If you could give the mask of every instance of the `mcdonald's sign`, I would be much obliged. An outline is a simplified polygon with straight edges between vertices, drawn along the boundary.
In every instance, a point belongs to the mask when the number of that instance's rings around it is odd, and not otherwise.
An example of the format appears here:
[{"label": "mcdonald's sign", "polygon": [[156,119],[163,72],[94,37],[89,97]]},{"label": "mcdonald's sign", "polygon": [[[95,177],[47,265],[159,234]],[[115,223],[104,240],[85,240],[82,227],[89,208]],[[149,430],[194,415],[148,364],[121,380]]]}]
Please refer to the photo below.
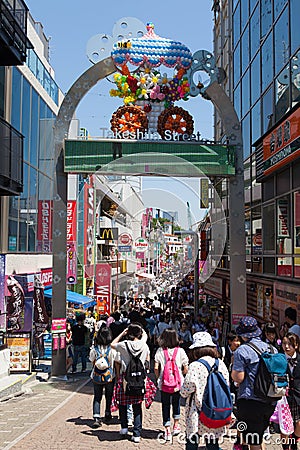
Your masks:
[{"label": "mcdonald's sign", "polygon": [[100,228],[99,237],[100,240],[118,240],[118,228]]}]

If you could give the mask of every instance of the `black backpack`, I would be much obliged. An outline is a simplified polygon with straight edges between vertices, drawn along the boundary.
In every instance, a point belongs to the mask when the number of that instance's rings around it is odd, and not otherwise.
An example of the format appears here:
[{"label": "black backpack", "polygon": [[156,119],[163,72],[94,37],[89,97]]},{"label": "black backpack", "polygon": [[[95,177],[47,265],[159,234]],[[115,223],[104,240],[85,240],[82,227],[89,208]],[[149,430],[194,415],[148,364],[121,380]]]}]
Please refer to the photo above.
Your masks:
[{"label": "black backpack", "polygon": [[129,396],[140,396],[144,395],[146,391],[145,387],[146,371],[144,366],[140,358],[142,352],[134,356],[130,351],[126,341],[126,346],[130,359],[126,369],[125,374],[126,387],[125,394]]}]

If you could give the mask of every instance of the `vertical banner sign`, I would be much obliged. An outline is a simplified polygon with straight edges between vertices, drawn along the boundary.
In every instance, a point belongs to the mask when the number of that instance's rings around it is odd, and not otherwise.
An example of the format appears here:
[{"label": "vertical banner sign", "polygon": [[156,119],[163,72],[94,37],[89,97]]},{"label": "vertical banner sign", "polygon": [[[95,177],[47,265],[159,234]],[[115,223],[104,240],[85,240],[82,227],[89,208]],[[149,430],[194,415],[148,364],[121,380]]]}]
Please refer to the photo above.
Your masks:
[{"label": "vertical banner sign", "polygon": [[106,263],[100,263],[96,265],[95,287],[95,291],[97,306],[96,305],[98,314],[111,314],[111,268],[110,264]]},{"label": "vertical banner sign", "polygon": [[84,183],[84,263],[85,277],[90,278],[94,276],[94,196],[93,181],[90,176],[90,182]]},{"label": "vertical banner sign", "polygon": [[44,292],[44,287],[42,283],[40,274],[36,274],[34,278],[34,319],[35,329],[38,334],[42,333],[46,329],[49,322],[49,318],[46,309],[45,305]]},{"label": "vertical banner sign", "polygon": [[5,310],[6,312],[5,305],[5,267],[6,259],[5,255],[1,254],[0,257],[0,330],[4,330],[6,329]]},{"label": "vertical banner sign", "polygon": [[77,254],[76,250],[77,232],[77,217],[76,200],[71,200],[73,201],[68,201],[67,206],[67,284],[77,284]]},{"label": "vertical banner sign", "polygon": [[53,200],[38,200],[38,213],[37,236],[37,251],[46,252],[52,252],[52,228],[53,206]]},{"label": "vertical banner sign", "polygon": [[208,208],[209,204],[209,180],[206,178],[200,178],[200,208]]},{"label": "vertical banner sign", "polygon": [[24,325],[25,302],[25,298],[23,289],[18,281],[14,277],[10,276],[7,279],[7,288],[10,294],[8,298],[7,305],[7,331],[16,332],[21,331]]},{"label": "vertical banner sign", "polygon": [[44,287],[53,285],[52,284],[52,268],[48,268],[50,269],[42,269],[41,272],[41,282],[42,282]]}]

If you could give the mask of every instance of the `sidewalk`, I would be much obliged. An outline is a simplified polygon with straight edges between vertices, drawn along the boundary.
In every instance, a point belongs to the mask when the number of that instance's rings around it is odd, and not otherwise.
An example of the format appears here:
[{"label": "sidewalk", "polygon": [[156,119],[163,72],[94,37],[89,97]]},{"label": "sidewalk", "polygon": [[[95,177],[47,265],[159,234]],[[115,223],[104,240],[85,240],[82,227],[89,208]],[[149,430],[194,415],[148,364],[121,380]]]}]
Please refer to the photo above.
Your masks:
[{"label": "sidewalk", "polygon": [[[120,439],[119,432],[120,426],[117,413],[113,413],[113,422],[109,425],[104,425],[96,430],[92,428],[92,412],[93,386],[86,374],[76,374],[72,381],[55,383],[37,383],[32,386],[32,392],[0,404],[0,450],[39,450],[44,448],[51,450],[109,450],[140,449],[151,450],[166,447],[175,450],[184,449],[184,434],[174,438],[173,444],[163,444],[160,438],[163,434],[161,414],[161,405],[158,400],[159,394],[149,410],[143,410],[144,415],[142,439],[140,444],[135,444],[127,440]],[[225,450],[232,449],[234,436],[232,436],[232,440],[225,438],[224,443],[220,443],[220,447]],[[278,444],[266,444],[266,450],[274,450],[280,448]],[[101,407],[104,414],[104,398]],[[272,441],[279,435],[272,435]],[[184,431],[184,419],[181,423]],[[184,406],[181,413],[184,417]]]}]

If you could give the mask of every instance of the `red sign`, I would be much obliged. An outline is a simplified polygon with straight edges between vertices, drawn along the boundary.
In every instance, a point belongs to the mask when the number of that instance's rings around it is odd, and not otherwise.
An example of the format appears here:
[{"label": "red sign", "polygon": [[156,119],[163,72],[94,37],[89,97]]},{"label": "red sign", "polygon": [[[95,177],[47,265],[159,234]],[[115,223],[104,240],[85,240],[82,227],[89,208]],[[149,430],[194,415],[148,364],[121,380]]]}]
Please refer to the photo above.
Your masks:
[{"label": "red sign", "polygon": [[265,167],[264,174],[268,174],[283,166],[289,162],[298,158],[300,154],[300,150],[298,141],[300,136],[300,109],[297,109],[284,121],[263,139],[263,158]]},{"label": "red sign", "polygon": [[132,238],[130,234],[126,233],[123,233],[119,235],[119,240],[118,238],[119,244],[124,245],[131,245],[132,241]]},{"label": "red sign", "polygon": [[77,231],[77,215],[76,200],[71,200],[73,201],[68,201],[67,206],[67,284],[76,284],[77,280],[77,255],[76,251]]},{"label": "red sign", "polygon": [[85,277],[90,278],[94,276],[94,256],[93,252],[94,246],[94,194],[93,181],[91,176],[90,179],[90,183],[86,182],[84,185],[84,250],[84,261]]},{"label": "red sign", "polygon": [[53,207],[53,200],[38,200],[38,212],[37,235],[37,251],[50,252],[52,251],[52,229]]},{"label": "red sign", "polygon": [[111,268],[110,264],[106,263],[100,263],[96,264],[95,287],[95,294],[96,298],[97,306],[96,306],[98,314],[111,314]]},{"label": "red sign", "polygon": [[48,269],[42,269],[41,272],[41,282],[42,282],[44,287],[52,285],[52,269],[50,268]]}]

